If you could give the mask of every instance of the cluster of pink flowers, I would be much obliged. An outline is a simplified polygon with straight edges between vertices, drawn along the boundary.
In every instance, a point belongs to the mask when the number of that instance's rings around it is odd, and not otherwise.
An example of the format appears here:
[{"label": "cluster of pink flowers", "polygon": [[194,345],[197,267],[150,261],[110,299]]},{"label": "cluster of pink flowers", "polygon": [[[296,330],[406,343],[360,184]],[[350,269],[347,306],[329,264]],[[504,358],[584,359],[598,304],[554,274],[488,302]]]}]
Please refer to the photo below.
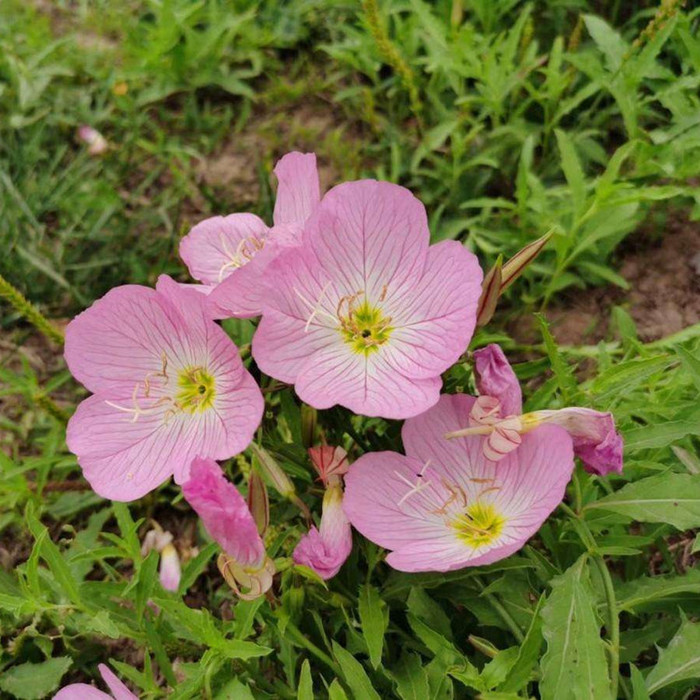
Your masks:
[{"label": "cluster of pink flowers", "polygon": [[[484,308],[481,268],[475,256],[457,241],[431,244],[425,207],[404,187],[372,180],[342,183],[321,196],[314,154],[289,153],[274,168],[279,183],[271,228],[253,214],[240,213],[203,220],[181,241],[180,254],[198,284],[180,284],[163,275],[154,289],[131,285],[115,288],[68,324],[65,355],[70,371],[93,394],[82,402],[68,425],[67,441],[96,493],[122,502],[140,498],[172,475],[211,536],[220,544],[219,570],[239,596],[253,599],[271,588],[276,566],[266,551],[267,493],[251,484],[247,501],[216,463],[246,450],[259,427],[265,403],[260,388],[241,360],[238,349],[218,324],[217,319],[261,317],[252,342],[251,354],[259,370],[281,382],[293,384],[299,398],[317,410],[339,405],[361,415],[405,420],[402,435],[405,453],[367,452],[350,465],[344,449],[323,444],[309,451],[324,488],[322,515],[296,545],[292,560],[327,579],[337,574],[352,549],[351,527],[390,551],[386,562],[403,571],[442,571],[492,562],[518,551],[562,500],[577,455],[588,470],[600,475],[622,469],[622,443],[610,415],[579,407],[523,414],[520,385],[501,349],[493,344],[472,353],[479,396],[441,394],[442,374],[464,356],[476,327],[478,310]],[[169,540],[160,535],[149,544],[163,555],[161,574],[165,587],[176,591],[180,564]],[[280,490],[294,491],[291,481],[282,473]]]}]

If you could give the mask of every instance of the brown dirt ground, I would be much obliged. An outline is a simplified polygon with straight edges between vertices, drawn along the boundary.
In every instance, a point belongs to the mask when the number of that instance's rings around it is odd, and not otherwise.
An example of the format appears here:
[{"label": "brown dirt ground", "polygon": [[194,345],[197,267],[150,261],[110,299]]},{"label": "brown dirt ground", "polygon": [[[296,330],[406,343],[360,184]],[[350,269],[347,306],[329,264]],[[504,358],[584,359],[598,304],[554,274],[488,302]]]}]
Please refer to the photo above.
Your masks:
[{"label": "brown dirt ground", "polygon": [[[611,286],[575,292],[564,296],[560,303],[545,312],[558,343],[565,345],[579,345],[594,344],[609,336],[610,309],[617,304],[626,309],[636,323],[639,337],[642,341],[649,342],[675,333],[700,321],[700,222],[689,221],[686,212],[669,217],[663,237],[655,240],[643,229],[631,236],[622,248],[619,272],[629,283],[630,287],[627,291]],[[510,322],[509,330],[518,341],[525,343],[539,342],[539,335],[533,317]]]}]

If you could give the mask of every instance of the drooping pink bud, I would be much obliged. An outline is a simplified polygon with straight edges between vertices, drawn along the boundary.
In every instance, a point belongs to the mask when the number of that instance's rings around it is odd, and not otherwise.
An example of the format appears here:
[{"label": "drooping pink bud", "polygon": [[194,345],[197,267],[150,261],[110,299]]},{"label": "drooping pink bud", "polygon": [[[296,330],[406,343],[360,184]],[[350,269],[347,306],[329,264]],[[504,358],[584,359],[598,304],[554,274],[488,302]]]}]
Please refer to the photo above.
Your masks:
[{"label": "drooping pink bud", "polygon": [[178,590],[181,574],[181,567],[179,555],[177,550],[173,544],[173,537],[171,533],[163,530],[155,522],[155,527],[146,534],[143,541],[141,550],[142,556],[146,556],[152,549],[156,551],[160,554],[159,577],[160,583],[165,590],[174,591]]}]

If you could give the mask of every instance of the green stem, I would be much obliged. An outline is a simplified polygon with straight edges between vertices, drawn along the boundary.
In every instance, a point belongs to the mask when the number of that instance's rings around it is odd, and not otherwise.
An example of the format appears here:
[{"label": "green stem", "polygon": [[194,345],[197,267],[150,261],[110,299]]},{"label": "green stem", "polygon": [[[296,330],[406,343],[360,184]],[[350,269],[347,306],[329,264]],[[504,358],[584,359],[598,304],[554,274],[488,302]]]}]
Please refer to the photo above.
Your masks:
[{"label": "green stem", "polygon": [[333,659],[321,649],[308,639],[292,622],[287,622],[286,631],[296,644],[305,648],[331,669],[337,676],[341,675],[340,669]]},{"label": "green stem", "polygon": [[600,555],[595,555],[592,559],[597,567],[603,582],[604,586],[609,617],[609,629],[608,631],[610,642],[608,649],[609,653],[611,683],[612,687],[612,695],[613,699],[617,699],[619,668],[620,633],[619,624],[619,618],[614,588],[611,576],[603,557]]},{"label": "green stem", "polygon": [[47,319],[43,315],[38,309],[25,298],[25,296],[0,274],[0,297],[6,300],[19,314],[25,318],[50,340],[59,345],[63,345],[64,339],[63,333],[58,329]]},{"label": "green stem", "polygon": [[[520,645],[524,641],[525,635],[517,623],[495,594],[491,593],[482,593],[494,610],[501,618]],[[479,577],[475,576],[473,579],[483,592],[486,587]]]}]

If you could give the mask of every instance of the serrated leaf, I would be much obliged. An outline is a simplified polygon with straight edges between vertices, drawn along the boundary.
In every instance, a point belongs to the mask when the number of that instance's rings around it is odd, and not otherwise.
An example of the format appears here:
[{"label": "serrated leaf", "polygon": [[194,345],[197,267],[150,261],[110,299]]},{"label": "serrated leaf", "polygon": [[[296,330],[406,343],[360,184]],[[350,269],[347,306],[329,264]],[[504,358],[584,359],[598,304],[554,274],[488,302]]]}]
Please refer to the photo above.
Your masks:
[{"label": "serrated leaf", "polygon": [[332,643],[333,653],[339,664],[345,681],[348,686],[355,697],[364,700],[381,700],[380,696],[374,688],[362,664],[349,652],[334,641]]},{"label": "serrated leaf", "polygon": [[668,523],[681,530],[700,526],[700,475],[672,473],[664,473],[628,484],[618,491],[585,506],[585,510],[601,509],[614,512],[640,522],[651,522]]},{"label": "serrated leaf", "polygon": [[648,692],[652,694],[672,684],[686,680],[700,678],[700,623],[684,621],[680,629],[665,649],[660,651],[659,659],[655,667],[648,674],[645,681]]},{"label": "serrated leaf", "polygon": [[584,15],[583,18],[587,29],[600,51],[605,55],[608,70],[613,73],[617,71],[621,67],[624,56],[627,50],[627,45],[618,32],[616,31],[602,19],[593,15]]},{"label": "serrated leaf", "polygon": [[72,664],[72,659],[68,657],[55,657],[40,663],[24,663],[5,670],[0,678],[0,689],[12,695],[20,700],[36,700],[43,698],[57,689],[62,678]]},{"label": "serrated leaf", "polygon": [[403,654],[399,661],[392,670],[391,674],[397,686],[397,693],[402,700],[423,700],[429,696],[429,688],[427,671],[423,668],[421,658],[418,654],[408,652]]},{"label": "serrated leaf", "polygon": [[371,663],[375,669],[380,666],[387,620],[385,613],[386,605],[375,588],[367,583],[360,588],[358,607],[363,636],[367,645]]},{"label": "serrated leaf", "polygon": [[550,331],[549,326],[545,318],[540,314],[535,314],[539,323],[545,347],[553,373],[564,402],[568,404],[572,403],[573,399],[577,392],[577,383],[572,369],[559,351],[557,344]]},{"label": "serrated leaf", "polygon": [[685,574],[679,575],[648,577],[644,577],[624,583],[616,589],[616,597],[618,606],[621,611],[635,612],[656,601],[667,599],[685,593],[700,594],[700,569],[689,569]]},{"label": "serrated leaf", "polygon": [[605,700],[611,698],[611,692],[604,644],[600,634],[600,624],[595,612],[596,601],[591,590],[585,554],[564,573],[552,580],[552,592],[542,608],[543,635],[547,643],[547,651],[541,662],[541,679],[539,688],[542,700]]}]

